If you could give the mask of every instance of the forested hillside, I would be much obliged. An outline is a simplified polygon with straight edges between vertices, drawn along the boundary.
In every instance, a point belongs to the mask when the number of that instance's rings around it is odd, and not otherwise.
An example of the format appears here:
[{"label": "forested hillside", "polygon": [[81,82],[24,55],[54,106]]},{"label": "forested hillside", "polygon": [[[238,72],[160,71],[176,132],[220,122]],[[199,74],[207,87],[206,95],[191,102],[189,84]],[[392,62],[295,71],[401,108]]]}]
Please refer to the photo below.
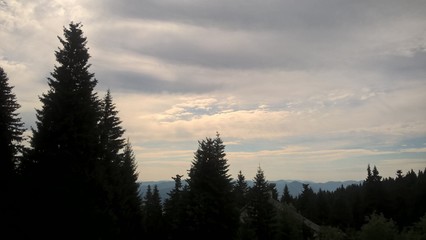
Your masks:
[{"label": "forested hillside", "polygon": [[37,121],[29,139],[23,139],[24,128],[18,113],[20,106],[5,71],[0,67],[0,133],[2,198],[0,203],[2,239],[63,239],[299,239],[426,239],[426,170],[403,172],[395,168],[395,177],[383,178],[376,166],[366,166],[365,181],[340,187],[332,191],[325,189],[314,189],[306,182],[300,194],[290,194],[289,186],[279,187],[269,180],[260,165],[253,179],[247,179],[241,170],[235,178],[229,174],[230,165],[226,156],[225,145],[219,134],[199,140],[193,159],[188,159],[188,174],[171,176],[175,184],[164,199],[160,195],[157,185],[149,185],[141,197],[134,153],[124,130],[110,90],[102,97],[95,91],[98,81],[90,70],[89,54],[81,24],[72,22],[63,30],[63,37],[59,37],[60,47],[55,53],[57,63],[47,80],[48,91],[40,96],[42,107],[36,111]]}]

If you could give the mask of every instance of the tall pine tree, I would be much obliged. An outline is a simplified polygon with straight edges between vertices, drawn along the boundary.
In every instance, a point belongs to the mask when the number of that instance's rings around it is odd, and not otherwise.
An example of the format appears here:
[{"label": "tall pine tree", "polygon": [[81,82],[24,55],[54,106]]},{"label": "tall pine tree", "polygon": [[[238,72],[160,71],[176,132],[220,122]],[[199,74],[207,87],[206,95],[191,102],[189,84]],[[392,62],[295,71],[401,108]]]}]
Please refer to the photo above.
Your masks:
[{"label": "tall pine tree", "polygon": [[142,208],[141,210],[142,200],[139,193],[138,173],[136,172],[137,166],[133,150],[129,140],[128,139],[124,148],[121,160],[119,164],[118,173],[116,180],[118,180],[116,199],[115,203],[117,204],[115,209],[118,217],[118,221],[120,229],[120,239],[140,239],[139,237],[142,221]]},{"label": "tall pine tree", "polygon": [[276,210],[272,202],[273,200],[272,192],[269,184],[264,175],[263,170],[259,167],[255,176],[253,185],[249,191],[249,202],[247,208],[247,218],[245,219],[246,225],[245,227],[247,227],[252,230],[255,234],[255,239],[274,239],[276,234],[277,220]]},{"label": "tall pine tree", "polygon": [[108,235],[110,222],[99,201],[104,201],[99,197],[104,195],[104,189],[99,182],[99,177],[104,169],[100,167],[100,156],[99,131],[98,124],[100,117],[100,102],[94,90],[97,83],[93,73],[89,72],[89,56],[86,37],[83,36],[82,25],[78,23],[70,23],[68,28],[64,28],[64,38],[58,37],[62,46],[55,53],[58,64],[48,79],[49,91],[41,96],[42,108],[37,111],[37,129],[33,129],[33,136],[31,140],[30,165],[27,169],[32,181],[34,199],[32,216],[45,216],[41,219],[33,219],[34,234],[38,233],[42,236],[53,234],[52,229],[79,238],[83,236],[87,238],[99,238],[103,235]]},{"label": "tall pine tree", "polygon": [[0,220],[2,223],[0,229],[1,234],[5,234],[5,238],[11,234],[20,233],[19,226],[20,217],[18,213],[18,203],[20,199],[17,194],[20,194],[21,187],[17,172],[17,169],[19,162],[16,155],[21,151],[22,147],[21,143],[23,139],[22,135],[24,131],[23,124],[16,111],[21,107],[17,102],[16,97],[12,91],[13,87],[9,85],[7,75],[0,66],[0,186],[1,190],[0,207]]},{"label": "tall pine tree", "polygon": [[187,185],[184,186],[182,183],[182,179],[183,175],[178,174],[174,177],[172,177],[175,183],[174,187],[168,194],[168,198],[165,199],[164,206],[164,221],[166,230],[168,235],[166,239],[176,239],[176,240],[185,238],[185,232],[187,228],[185,227],[186,223],[185,219],[185,215],[188,204],[186,204],[188,200],[188,196]]},{"label": "tall pine tree", "polygon": [[215,139],[207,138],[199,142],[199,147],[195,154],[189,173],[188,185],[189,187],[191,203],[190,216],[193,237],[200,238],[208,237],[214,239],[232,239],[236,233],[238,221],[238,212],[235,207],[232,191],[233,187],[231,177],[228,173],[229,166],[225,157],[225,147],[218,133]]},{"label": "tall pine tree", "polygon": [[101,155],[100,167],[104,169],[99,176],[99,181],[105,189],[104,193],[106,194],[105,211],[109,213],[109,217],[117,220],[113,223],[120,239],[129,239],[138,236],[140,225],[142,221],[141,202],[139,194],[139,184],[137,183],[138,175],[136,171],[136,166],[134,154],[129,140],[125,141],[123,135],[125,131],[121,126],[122,121],[119,118],[110,90],[108,90],[101,104],[101,116],[99,124]]},{"label": "tall pine tree", "polygon": [[9,85],[7,75],[4,70],[0,66],[0,150],[0,182],[4,183],[10,181],[15,176],[18,163],[16,156],[22,147],[21,143],[23,139],[22,135],[24,131],[23,124],[16,111],[21,107],[17,102],[15,94],[12,91],[13,87]]},{"label": "tall pine tree", "polygon": [[375,212],[380,213],[384,213],[385,211],[386,205],[388,201],[386,196],[386,192],[382,182],[382,178],[379,174],[379,172],[376,166],[374,166],[372,172],[370,169],[370,165],[368,165],[367,170],[367,176],[366,181],[362,184],[364,185],[365,197],[366,211],[363,215],[369,215]]},{"label": "tall pine tree", "polygon": [[240,170],[237,176],[237,180],[234,186],[233,192],[234,192],[235,199],[237,208],[241,210],[247,203],[247,199],[248,187],[247,181],[245,180],[245,176],[243,175],[241,171]]},{"label": "tall pine tree", "polygon": [[165,236],[163,225],[162,206],[161,199],[157,185],[154,185],[154,187],[152,190],[150,185],[148,185],[146,195],[145,193],[143,209],[144,213],[144,235],[149,239],[163,239],[163,236]]},{"label": "tall pine tree", "polygon": [[104,161],[109,162],[113,162],[119,160],[119,151],[123,149],[125,145],[125,139],[123,138],[124,130],[121,126],[122,121],[118,118],[118,112],[113,102],[110,90],[108,90],[102,102],[102,108],[101,117],[99,125],[100,129],[100,141],[102,148],[102,157]]}]

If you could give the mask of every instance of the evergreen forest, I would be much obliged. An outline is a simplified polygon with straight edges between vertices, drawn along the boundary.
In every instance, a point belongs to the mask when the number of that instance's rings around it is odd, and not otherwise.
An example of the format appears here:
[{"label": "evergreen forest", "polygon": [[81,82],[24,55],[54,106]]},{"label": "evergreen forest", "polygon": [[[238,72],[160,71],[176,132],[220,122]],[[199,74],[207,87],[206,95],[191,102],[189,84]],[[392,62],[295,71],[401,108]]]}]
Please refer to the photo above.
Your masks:
[{"label": "evergreen forest", "polygon": [[365,180],[358,184],[338,188],[334,191],[313,191],[309,184],[304,184],[302,192],[297,196],[292,196],[286,187],[279,189],[268,180],[260,165],[250,186],[241,170],[234,180],[230,174],[224,144],[219,134],[199,140],[186,177],[179,175],[171,176],[175,184],[166,199],[161,199],[157,186],[149,186],[144,195],[140,193],[135,156],[120,119],[110,90],[102,97],[95,91],[98,81],[90,70],[90,56],[81,24],[72,22],[63,30],[63,36],[59,37],[60,47],[54,53],[57,61],[47,81],[48,91],[40,96],[41,108],[36,110],[36,127],[31,129],[31,138],[23,138],[26,130],[19,114],[20,107],[6,72],[0,67],[0,174],[1,192],[0,213],[1,239],[229,239],[256,239],[261,240],[290,239],[366,239],[383,240],[402,239],[426,239],[426,170],[403,172],[395,168],[395,177],[383,178],[376,166],[365,166]]}]

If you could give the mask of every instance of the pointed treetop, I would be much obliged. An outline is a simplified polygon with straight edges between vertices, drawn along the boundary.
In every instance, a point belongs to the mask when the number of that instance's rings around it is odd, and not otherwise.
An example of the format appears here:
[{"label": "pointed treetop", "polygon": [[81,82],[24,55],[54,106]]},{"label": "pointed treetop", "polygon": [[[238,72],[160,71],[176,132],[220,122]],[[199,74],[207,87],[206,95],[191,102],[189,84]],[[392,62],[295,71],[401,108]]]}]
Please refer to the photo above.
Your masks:
[{"label": "pointed treetop", "polygon": [[23,139],[22,135],[24,131],[23,124],[20,118],[16,112],[21,106],[17,103],[16,97],[12,91],[13,87],[8,84],[9,79],[4,71],[0,66],[0,150],[1,148],[0,157],[0,177],[6,177],[10,174],[14,174],[17,163],[15,155],[22,149],[21,143]]}]

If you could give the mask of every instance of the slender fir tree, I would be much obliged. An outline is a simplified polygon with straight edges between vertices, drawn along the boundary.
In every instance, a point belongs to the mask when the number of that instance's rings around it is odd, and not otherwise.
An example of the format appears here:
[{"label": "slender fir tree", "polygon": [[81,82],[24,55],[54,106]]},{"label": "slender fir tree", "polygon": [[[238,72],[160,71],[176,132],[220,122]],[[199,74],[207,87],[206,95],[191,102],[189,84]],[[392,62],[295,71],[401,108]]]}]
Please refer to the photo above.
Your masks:
[{"label": "slender fir tree", "polygon": [[123,150],[125,143],[125,139],[123,138],[124,130],[121,126],[122,122],[117,115],[118,115],[118,111],[117,111],[111,95],[110,90],[108,90],[102,102],[102,108],[101,117],[99,125],[100,129],[100,141],[102,148],[102,152],[104,161],[111,162],[115,161],[120,160],[119,155],[120,150]]},{"label": "slender fir tree", "polygon": [[174,177],[172,177],[175,183],[174,187],[168,194],[168,198],[165,199],[164,206],[164,220],[165,226],[167,233],[167,239],[176,239],[176,240],[185,238],[186,225],[185,216],[186,210],[189,204],[188,200],[188,196],[187,185],[183,186],[182,179],[183,175],[178,174]]},{"label": "slender fir tree", "polygon": [[239,210],[240,208],[240,210],[247,204],[247,200],[248,186],[246,179],[245,181],[245,176],[243,175],[241,171],[239,171],[237,178],[237,180],[234,186],[233,192],[234,192],[236,204]]},{"label": "slender fir tree", "polygon": [[6,238],[12,235],[19,238],[17,233],[21,233],[20,226],[19,203],[21,199],[20,195],[23,186],[20,185],[20,179],[17,173],[17,169],[19,162],[17,158],[17,154],[21,153],[24,128],[17,111],[21,107],[17,102],[15,94],[12,91],[13,87],[9,85],[7,75],[0,66],[0,190],[1,194],[0,203],[0,220],[2,223],[0,227],[0,234]]},{"label": "slender fir tree", "polygon": [[285,184],[285,187],[284,187],[282,196],[280,201],[283,203],[290,204],[293,202],[293,197],[290,195],[289,190],[287,184]]},{"label": "slender fir tree", "polygon": [[129,140],[125,141],[123,135],[125,131],[121,126],[122,122],[119,118],[110,90],[108,90],[101,104],[101,116],[99,124],[100,135],[101,157],[100,166],[104,169],[102,174],[99,175],[99,181],[105,189],[104,192],[106,194],[105,211],[109,213],[109,217],[115,220],[114,226],[117,230],[120,239],[130,239],[139,235],[139,229],[142,221],[141,204],[141,200],[139,194],[138,174],[136,171],[136,166],[134,154]]},{"label": "slender fir tree", "polygon": [[190,215],[191,223],[193,237],[202,238],[208,236],[214,239],[232,239],[236,233],[238,221],[238,212],[235,206],[232,192],[233,186],[231,177],[228,173],[229,166],[225,157],[225,147],[218,133],[215,139],[207,138],[203,141],[199,141],[199,147],[195,154],[189,174],[188,185],[189,185],[191,204]]},{"label": "slender fir tree", "polygon": [[115,200],[116,205],[115,209],[118,217],[118,221],[120,228],[121,235],[120,239],[140,239],[142,219],[143,215],[141,205],[142,207],[142,200],[139,193],[139,188],[137,166],[133,150],[129,140],[127,140],[122,156],[122,160],[119,164],[117,180],[118,180],[117,189],[118,190]]},{"label": "slender fir tree", "polygon": [[255,232],[256,239],[274,239],[276,233],[277,221],[276,209],[275,208],[271,201],[273,198],[270,186],[264,175],[263,170],[259,167],[255,176],[253,185],[249,191],[249,202],[247,210],[248,219],[244,220],[248,223],[247,226]]},{"label": "slender fir tree", "polygon": [[149,239],[162,239],[165,235],[163,227],[162,208],[161,197],[160,199],[159,191],[157,185],[154,185],[153,190],[149,184],[147,190],[145,197],[144,198],[144,203],[143,207],[144,215],[144,226],[145,232],[144,236],[145,236]]},{"label": "slender fir tree", "polygon": [[9,85],[7,75],[4,70],[0,66],[0,179],[2,183],[12,180],[12,177],[16,174],[16,170],[18,163],[16,156],[22,147],[21,143],[23,139],[24,125],[17,111],[20,107],[20,106],[17,102],[15,94],[12,91],[13,87]]}]

